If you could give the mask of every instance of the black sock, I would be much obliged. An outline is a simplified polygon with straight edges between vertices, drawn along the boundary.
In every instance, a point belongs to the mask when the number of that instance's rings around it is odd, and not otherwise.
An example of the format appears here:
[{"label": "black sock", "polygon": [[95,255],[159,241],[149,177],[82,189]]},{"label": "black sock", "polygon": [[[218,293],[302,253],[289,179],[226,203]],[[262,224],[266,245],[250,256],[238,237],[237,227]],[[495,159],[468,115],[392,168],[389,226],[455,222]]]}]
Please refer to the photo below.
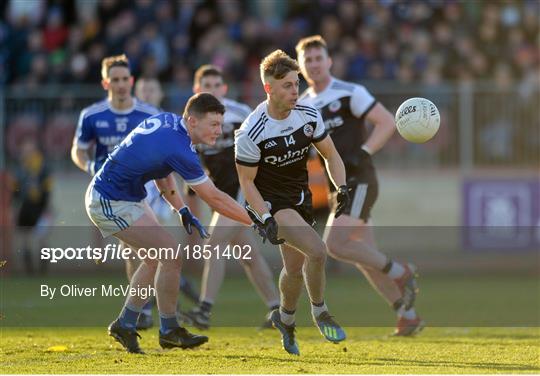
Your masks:
[{"label": "black sock", "polygon": [[311,302],[312,305],[317,307],[321,307],[325,304],[324,299],[322,302],[318,303]]},{"label": "black sock", "polygon": [[269,311],[273,311],[277,309],[279,309],[280,305],[279,307],[279,304],[278,304],[271,306],[269,309]]},{"label": "black sock", "polygon": [[285,309],[286,308],[280,307],[280,310],[284,313],[289,315],[293,315],[295,314],[295,310],[290,311]]},{"label": "black sock", "polygon": [[397,312],[403,305],[403,300],[400,298],[398,299],[394,302],[392,306],[395,311]]},{"label": "black sock", "polygon": [[204,301],[200,303],[200,307],[201,311],[208,313],[210,313],[213,305],[212,303],[205,301]]}]

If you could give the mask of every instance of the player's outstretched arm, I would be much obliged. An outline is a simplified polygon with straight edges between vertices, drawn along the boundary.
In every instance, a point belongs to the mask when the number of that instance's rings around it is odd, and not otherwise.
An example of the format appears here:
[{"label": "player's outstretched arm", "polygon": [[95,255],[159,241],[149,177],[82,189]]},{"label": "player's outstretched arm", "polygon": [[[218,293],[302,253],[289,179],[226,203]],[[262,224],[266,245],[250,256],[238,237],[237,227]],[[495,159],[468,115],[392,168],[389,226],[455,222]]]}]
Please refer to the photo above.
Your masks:
[{"label": "player's outstretched arm", "polygon": [[161,179],[155,179],[154,181],[162,197],[177,211],[186,206],[178,190],[176,182],[172,173],[166,177]]},{"label": "player's outstretched arm", "polygon": [[271,243],[276,245],[284,243],[286,240],[278,238],[278,225],[274,217],[269,212],[269,210],[254,182],[258,170],[258,166],[246,166],[237,163],[236,166],[240,184],[246,200],[249,204],[250,215],[259,229],[259,233],[264,239],[268,239]]},{"label": "player's outstretched arm", "polygon": [[215,211],[231,219],[246,225],[250,226],[252,222],[247,213],[246,210],[227,194],[217,188],[211,180],[209,178],[203,183],[190,186],[197,194],[202,199]]},{"label": "player's outstretched arm", "polygon": [[366,119],[371,123],[375,125],[369,137],[362,148],[372,155],[383,147],[393,134],[396,129],[395,121],[393,116],[381,103],[377,103],[367,114]]},{"label": "player's outstretched arm", "polygon": [[165,178],[153,180],[154,181],[163,198],[177,211],[180,216],[182,224],[188,234],[192,234],[192,226],[196,228],[202,238],[209,238],[210,235],[206,229],[201,223],[198,218],[193,215],[185,204],[181,195],[177,187],[176,181],[172,173]]},{"label": "player's outstretched arm", "polygon": [[[261,219],[264,217],[262,216],[270,215],[269,210],[264,201],[260,193],[256,187],[254,181],[257,174],[258,168],[257,166],[249,166],[241,165],[237,163],[236,166],[238,174],[239,180],[240,185],[245,198],[251,208],[255,210],[258,215]],[[264,223],[264,220],[260,221]]]},{"label": "player's outstretched arm", "polygon": [[88,151],[88,149],[83,149],[79,147],[76,143],[74,143],[71,150],[71,158],[75,165],[84,171],[94,176],[95,171],[94,167],[93,162],[90,158]]},{"label": "player's outstretched arm", "polygon": [[326,168],[335,187],[338,188],[341,186],[346,185],[346,174],[344,165],[342,160],[331,138],[332,137],[327,136],[322,140],[313,144],[318,151],[325,160]]}]

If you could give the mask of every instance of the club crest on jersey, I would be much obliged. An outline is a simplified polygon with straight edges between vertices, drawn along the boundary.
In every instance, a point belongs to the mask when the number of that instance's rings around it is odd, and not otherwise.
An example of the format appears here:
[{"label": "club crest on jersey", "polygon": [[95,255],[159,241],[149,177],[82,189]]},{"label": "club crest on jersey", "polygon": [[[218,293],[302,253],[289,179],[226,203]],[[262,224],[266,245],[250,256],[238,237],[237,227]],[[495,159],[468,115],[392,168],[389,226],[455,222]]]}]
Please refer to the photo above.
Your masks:
[{"label": "club crest on jersey", "polygon": [[307,137],[312,137],[312,136],[314,132],[313,126],[310,124],[306,124],[303,129],[304,133]]},{"label": "club crest on jersey", "polygon": [[338,100],[337,100],[330,103],[328,109],[329,107],[329,111],[333,112],[337,112],[341,107],[341,102]]},{"label": "club crest on jersey", "polygon": [[278,146],[277,145],[277,143],[273,140],[271,140],[264,145],[264,149],[268,149],[274,147]]}]

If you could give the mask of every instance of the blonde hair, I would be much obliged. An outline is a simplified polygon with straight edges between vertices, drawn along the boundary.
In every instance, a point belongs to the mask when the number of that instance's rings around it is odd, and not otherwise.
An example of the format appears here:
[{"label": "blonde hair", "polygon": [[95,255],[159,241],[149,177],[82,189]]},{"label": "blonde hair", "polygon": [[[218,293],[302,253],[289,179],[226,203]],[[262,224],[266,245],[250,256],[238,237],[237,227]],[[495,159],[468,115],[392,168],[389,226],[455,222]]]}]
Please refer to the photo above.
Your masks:
[{"label": "blonde hair", "polygon": [[275,79],[281,79],[286,76],[289,72],[294,71],[299,72],[299,68],[298,63],[283,51],[279,49],[273,52],[265,57],[262,61],[260,65],[260,73],[262,82],[266,83],[268,78],[271,77]]},{"label": "blonde hair", "polygon": [[107,79],[109,76],[110,69],[117,66],[125,67],[129,69],[129,61],[126,55],[122,54],[123,55],[119,55],[111,56],[107,57],[102,60],[101,69],[101,74],[103,79]]}]

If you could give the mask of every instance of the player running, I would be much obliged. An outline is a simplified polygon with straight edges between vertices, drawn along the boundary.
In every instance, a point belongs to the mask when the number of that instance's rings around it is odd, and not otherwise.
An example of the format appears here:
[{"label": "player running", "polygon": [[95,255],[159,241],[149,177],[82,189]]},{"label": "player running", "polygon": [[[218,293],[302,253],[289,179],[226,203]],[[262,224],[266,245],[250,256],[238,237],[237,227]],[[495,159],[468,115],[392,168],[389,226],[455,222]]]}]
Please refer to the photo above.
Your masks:
[{"label": "player running", "polygon": [[[297,54],[302,73],[310,86],[302,96],[318,108],[339,153],[343,158],[347,174],[347,185],[352,199],[340,218],[333,214],[329,215],[325,237],[329,252],[332,257],[355,265],[366,277],[372,285],[396,310],[398,319],[395,335],[406,336],[419,332],[425,324],[415,312],[414,303],[417,291],[415,276],[415,267],[411,264],[401,264],[392,260],[378,250],[375,244],[373,230],[369,223],[370,213],[378,194],[378,183],[371,156],[383,147],[395,130],[394,118],[382,104],[376,101],[373,97],[363,86],[338,80],[331,76],[330,71],[332,62],[324,39],[317,35],[301,39],[296,46]],[[364,124],[365,120],[375,125],[373,132],[368,134]]]},{"label": "player running", "polygon": [[[225,107],[224,122],[221,135],[213,146],[201,145],[199,149],[201,157],[216,187],[227,193],[239,202],[243,202],[234,161],[234,134],[251,111],[248,106],[224,97],[227,91],[227,86],[224,82],[222,73],[220,69],[211,65],[203,65],[196,72],[194,78],[194,93],[209,92],[221,101]],[[272,272],[259,250],[253,232],[222,215],[215,213],[210,225],[213,231],[208,243],[223,250],[229,244],[234,245],[249,246],[251,251],[249,260],[239,260],[250,280],[271,312],[279,307],[279,295],[273,280]],[[187,313],[195,326],[201,329],[207,329],[209,325],[211,309],[223,281],[225,273],[225,258],[213,256],[205,260],[199,306]],[[262,327],[271,327],[271,323],[268,319]]]},{"label": "player running", "polygon": [[[184,203],[178,191],[172,172],[177,172],[211,208],[236,221],[248,225],[252,222],[244,209],[228,195],[215,187],[203,171],[193,145],[199,143],[214,144],[221,133],[224,109],[223,105],[211,94],[203,93],[192,97],[188,102],[182,117],[166,112],[148,118],[132,131],[110,155],[89,185],[85,199],[87,213],[104,237],[113,235],[130,246],[133,250],[178,248],[174,237],[161,226],[145,201],[144,183],[154,179],[164,197],[175,210],[182,215],[183,220],[189,220]],[[130,285],[133,288],[155,285],[160,320],[159,343],[162,348],[194,348],[206,342],[208,337],[191,334],[179,325],[176,314],[178,284],[180,277],[181,255],[159,254],[157,259],[152,259],[139,252],[139,256],[143,261],[133,276]],[[138,343],[139,335],[136,330],[137,318],[147,300],[136,294],[128,295],[120,315],[108,326],[109,333],[131,353],[142,353]]]},{"label": "player running", "polygon": [[267,97],[249,116],[236,133],[235,142],[236,163],[241,187],[248,204],[248,210],[260,222],[272,244],[279,244],[284,266],[280,275],[279,286],[281,294],[280,309],[272,311],[271,318],[274,326],[281,332],[284,350],[292,354],[299,355],[299,349],[295,337],[295,312],[304,282],[310,299],[313,319],[323,336],[332,343],[345,340],[345,331],[331,318],[324,300],[325,281],[326,245],[312,227],[313,216],[306,164],[311,144],[315,146],[326,161],[327,169],[339,193],[337,197],[338,205],[337,217],[348,202],[348,195],[345,183],[345,170],[342,161],[325,129],[321,116],[314,107],[297,104],[299,83],[297,63],[281,50],[277,50],[265,57],[260,66],[261,77]]},{"label": "player running", "polygon": [[[108,154],[142,121],[150,116],[160,113],[158,109],[133,97],[131,93],[133,86],[134,80],[129,67],[129,61],[125,55],[109,56],[102,60],[102,88],[107,91],[107,98],[92,105],[82,110],[79,119],[71,153],[72,160],[77,166],[91,175],[95,174],[100,168],[106,159]],[[137,329],[146,329],[152,326],[151,307],[147,307],[139,319]],[[139,260],[126,259],[126,273],[129,282],[136,268]],[[186,283],[180,284],[185,290]]]}]

